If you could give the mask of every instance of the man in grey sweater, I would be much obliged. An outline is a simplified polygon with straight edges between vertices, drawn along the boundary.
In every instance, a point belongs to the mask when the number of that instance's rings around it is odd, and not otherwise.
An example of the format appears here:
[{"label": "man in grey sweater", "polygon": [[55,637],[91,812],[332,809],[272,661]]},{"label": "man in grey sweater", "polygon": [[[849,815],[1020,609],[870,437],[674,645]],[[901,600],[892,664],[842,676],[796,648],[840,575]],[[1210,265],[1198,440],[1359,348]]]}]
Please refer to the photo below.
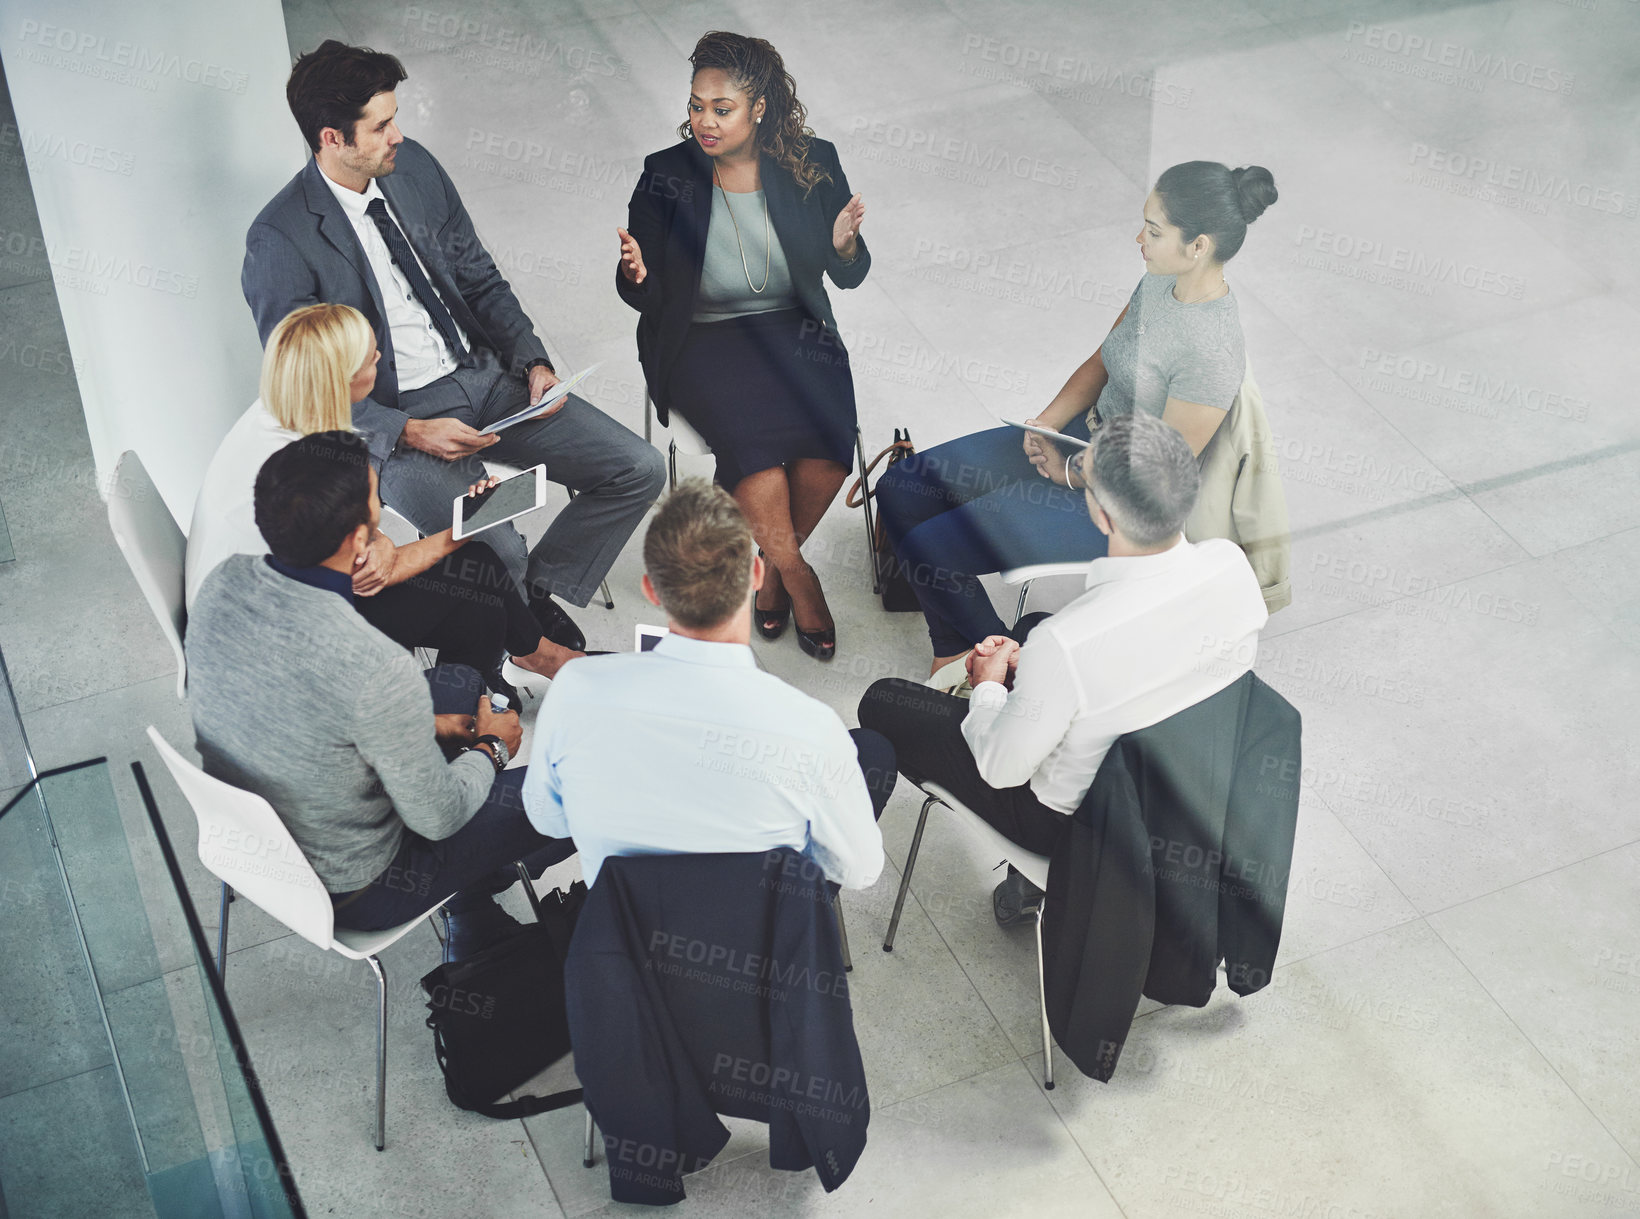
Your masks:
[{"label": "man in grey sweater", "polygon": [[[333,897],[338,925],[364,930],[383,929],[417,916],[443,894],[448,920],[447,960],[468,956],[517,927],[492,899],[516,878],[512,863],[521,859],[534,875],[574,852],[572,841],[542,836],[528,823],[520,793],[525,770],[502,769],[521,741],[517,713],[494,713],[482,691],[448,666],[432,673],[433,693],[407,653],[352,608],[351,574],[379,525],[380,503],[365,441],[345,432],[305,436],[269,458],[255,481],[255,518],[271,554],[234,556],[220,565],[202,584],[188,626],[189,703],[206,772],[269,800]],[[435,706],[454,690],[466,690],[466,708],[476,699],[476,742],[448,761],[435,736]]]}]

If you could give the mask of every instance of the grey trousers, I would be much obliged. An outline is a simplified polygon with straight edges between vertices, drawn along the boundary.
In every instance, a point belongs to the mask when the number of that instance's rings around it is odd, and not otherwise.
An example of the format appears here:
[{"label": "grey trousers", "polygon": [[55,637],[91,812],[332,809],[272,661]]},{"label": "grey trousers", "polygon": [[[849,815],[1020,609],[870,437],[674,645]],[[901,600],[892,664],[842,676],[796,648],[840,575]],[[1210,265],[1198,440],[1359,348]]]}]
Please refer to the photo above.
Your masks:
[{"label": "grey trousers", "polygon": [[[559,512],[532,551],[511,523],[492,528],[481,535],[525,592],[549,592],[577,606],[586,605],[665,483],[664,462],[656,449],[573,393],[553,415],[503,430],[500,442],[468,458],[448,462],[412,448],[401,440],[381,471],[380,497],[424,533],[435,533],[451,526],[453,500],[485,473],[485,457],[522,468],[544,463],[548,479],[575,490],[577,498]],[[463,367],[427,386],[401,393],[398,406],[414,419],[455,418],[478,429],[528,406],[527,381],[495,368]]]}]

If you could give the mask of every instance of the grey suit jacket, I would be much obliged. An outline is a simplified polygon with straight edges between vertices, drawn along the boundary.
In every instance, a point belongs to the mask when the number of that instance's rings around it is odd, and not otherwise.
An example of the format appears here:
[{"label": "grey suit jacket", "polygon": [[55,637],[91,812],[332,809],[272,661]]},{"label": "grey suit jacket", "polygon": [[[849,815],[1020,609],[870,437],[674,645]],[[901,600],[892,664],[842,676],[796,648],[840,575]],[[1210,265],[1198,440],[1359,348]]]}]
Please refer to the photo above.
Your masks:
[{"label": "grey suit jacket", "polygon": [[[360,310],[373,326],[381,356],[373,396],[353,406],[354,426],[368,436],[373,460],[380,466],[397,443],[408,416],[400,409],[395,357],[380,290],[350,220],[324,180],[313,159],[266,205],[248,230],[241,284],[264,344],[276,324],[295,308],[320,302],[346,304]],[[476,355],[520,375],[532,361],[547,359],[546,350],[512,290],[477,235],[456,188],[437,160],[416,141],[406,139],[399,147],[396,170],[378,183],[445,305],[467,335]]]}]

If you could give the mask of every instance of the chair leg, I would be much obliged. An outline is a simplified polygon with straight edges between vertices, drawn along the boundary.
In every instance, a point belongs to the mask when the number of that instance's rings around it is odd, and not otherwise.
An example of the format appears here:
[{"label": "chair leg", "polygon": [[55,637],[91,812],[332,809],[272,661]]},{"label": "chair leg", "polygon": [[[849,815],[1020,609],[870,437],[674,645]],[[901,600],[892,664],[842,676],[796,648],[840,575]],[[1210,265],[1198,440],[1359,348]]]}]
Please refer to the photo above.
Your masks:
[{"label": "chair leg", "polygon": [[1022,582],[1015,612],[1013,625],[1017,625],[1019,621],[1023,617],[1029,591],[1032,581],[1026,580]]},{"label": "chair leg", "polygon": [[585,1128],[583,1166],[588,1168],[593,1167],[595,1163],[594,1145],[595,1123],[592,1115],[588,1109],[585,1119]]},{"label": "chair leg", "polygon": [[1055,1086],[1053,1078],[1052,1044],[1046,1008],[1045,989],[1045,973],[1042,937],[1042,921],[1045,898],[1039,900],[1035,926],[1035,930],[1039,991],[1039,1008],[1044,1054],[1044,1090],[1053,1090]]},{"label": "chair leg", "polygon": [[837,923],[840,941],[841,951],[845,972],[852,972],[852,961],[840,893],[833,896],[832,902]]},{"label": "chair leg", "polygon": [[863,444],[863,437],[858,427],[856,433],[856,450],[862,482],[862,497],[861,501],[867,538],[867,556],[872,572],[873,595],[880,595],[882,590],[880,575],[874,552],[876,534],[875,525],[875,511],[869,488],[865,482],[865,475],[867,460]]},{"label": "chair leg", "polygon": [[217,962],[219,977],[225,984],[225,970],[226,966],[230,904],[233,899],[233,891],[227,883],[223,882],[221,886],[221,894],[219,918],[219,931],[217,949]]},{"label": "chair leg", "polygon": [[675,440],[670,440],[668,454],[669,482],[669,489],[675,491],[678,483],[677,466],[677,448]]},{"label": "chair leg", "polygon": [[386,1010],[387,994],[384,970],[377,956],[366,958],[375,975],[378,989],[377,1020],[376,1105],[376,1129],[375,1146],[378,1151],[384,1150],[385,1142],[386,1037]]},{"label": "chair leg", "polygon": [[535,890],[533,882],[524,863],[520,861],[515,861],[515,867],[528,899],[537,922],[542,922],[542,912],[539,898]]},{"label": "chair leg", "polygon": [[892,915],[883,946],[884,952],[891,952],[917,857],[931,807],[939,800],[930,794],[924,801],[907,859]]}]

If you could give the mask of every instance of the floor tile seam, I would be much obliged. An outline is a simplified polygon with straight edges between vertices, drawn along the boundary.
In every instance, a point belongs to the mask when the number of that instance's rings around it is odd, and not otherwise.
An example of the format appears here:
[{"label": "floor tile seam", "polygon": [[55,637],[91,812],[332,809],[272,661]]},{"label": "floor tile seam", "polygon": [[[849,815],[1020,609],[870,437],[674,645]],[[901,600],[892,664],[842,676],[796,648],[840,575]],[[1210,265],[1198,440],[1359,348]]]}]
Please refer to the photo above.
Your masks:
[{"label": "floor tile seam", "polygon": [[1017,1059],[1022,1062],[1034,1051],[1030,1050],[1021,1051],[1003,1023],[932,916],[923,905],[916,892],[912,890],[910,895],[965,980],[992,1020],[996,1030],[1000,1032],[1009,1050],[1014,1052]]},{"label": "floor tile seam", "polygon": [[0,285],[0,294],[7,293],[20,289],[31,288],[43,283],[52,282],[53,277],[49,268],[39,277],[25,279],[9,284]]},{"label": "floor tile seam", "polygon": [[1640,845],[1640,837],[1595,852],[1587,856],[1572,860],[1527,877],[1522,878],[1486,892],[1474,895],[1463,900],[1425,913],[1425,918],[1431,918],[1461,909],[1476,902],[1503,894],[1514,888],[1540,880],[1566,870]]},{"label": "floor tile seam", "polygon": [[[1609,446],[1578,458],[1563,459],[1488,479],[1461,482],[1450,475],[1420,446],[1342,375],[1344,371],[1291,326],[1271,304],[1262,300],[1256,290],[1238,289],[1271,313],[1311,356],[1360,403],[1452,485],[1448,490],[1387,506],[1343,520],[1355,522],[1383,515],[1395,515],[1412,508],[1462,495],[1473,503],[1474,494],[1553,473],[1640,447],[1640,442]],[[1468,327],[1434,339],[1427,339],[1420,346],[1480,330],[1486,327]],[[1525,547],[1505,529],[1504,534],[1525,552]],[[1554,304],[1532,312],[1546,312],[1562,306]],[[1306,536],[1315,531],[1295,531],[1294,536]],[[1285,382],[1272,382],[1273,389]]]},{"label": "floor tile seam", "polygon": [[[1359,605],[1336,614],[1283,631],[1280,635],[1272,636],[1268,640],[1261,638],[1260,642],[1273,644],[1281,640],[1289,639],[1316,628],[1333,624],[1349,617],[1374,611],[1421,594],[1406,593],[1377,603]],[[1528,554],[1500,566],[1434,587],[1438,589],[1493,575],[1513,567],[1545,557]]]},{"label": "floor tile seam", "polygon": [[1640,441],[1618,442],[1582,453],[1541,463],[1530,467],[1480,479],[1460,480],[1448,473],[1440,463],[1391,418],[1353,385],[1335,372],[1335,377],[1353,397],[1375,416],[1434,470],[1451,483],[1450,491],[1435,493],[1386,508],[1396,510],[1456,493],[1474,502],[1474,496],[1611,459],[1640,449]]},{"label": "floor tile seam", "polygon": [[[1426,918],[1426,914],[1396,880],[1388,869],[1350,827],[1323,791],[1312,789],[1312,797],[1332,816],[1334,820],[1369,861],[1418,919]],[[1393,924],[1399,926],[1405,923]]]},{"label": "floor tile seam", "polygon": [[[523,1130],[525,1140],[528,1144],[560,1214],[567,1217],[570,1212],[552,1179],[551,1173],[547,1169],[545,1157],[526,1119],[518,1118],[515,1123]],[[582,1171],[594,1171],[583,1166]]]},{"label": "floor tile seam", "polygon": [[1524,1029],[1505,1005],[1475,973],[1452,945],[1432,924],[1430,929],[1452,960],[1464,971],[1543,1064],[1557,1079],[1624,1156],[1630,1160],[1631,1166],[1640,1168],[1640,1155],[1630,1149],[1611,1129],[1577,1088],[1571,1084],[1557,1065],[1531,1035]]},{"label": "floor tile seam", "polygon": [[[196,972],[215,971],[214,955],[208,962],[193,961],[161,969],[154,976],[122,984],[102,992],[105,998],[156,981],[164,981],[190,971]],[[281,933],[256,942],[229,949],[229,965],[235,953],[254,950],[296,936],[295,932],[287,928]],[[249,963],[242,968],[253,968]]]},{"label": "floor tile seam", "polygon": [[[1128,1212],[1118,1199],[1115,1191],[1099,1170],[1088,1150],[1070,1127],[1065,1116],[1047,1093],[1045,1086],[1040,1081],[1032,1061],[1034,1053],[1021,1060],[1021,1065],[1035,1087],[1037,1095],[1047,1106],[1104,1190],[1107,1197],[1120,1215],[1125,1219]],[[1058,1044],[1055,1040],[1052,1045],[1057,1048]],[[1061,1048],[1061,1056],[1066,1056]]]},{"label": "floor tile seam", "polygon": [[[137,679],[122,686],[112,686],[70,699],[59,702],[46,704],[20,713],[26,733],[28,719],[41,713],[67,707],[80,702],[110,694],[122,693],[147,685],[162,682],[174,687],[176,680],[176,668],[172,656],[172,667],[168,672]],[[110,758],[110,766],[115,765]]]},{"label": "floor tile seam", "polygon": [[931,1096],[947,1088],[972,1081],[992,1072],[1003,1069],[1015,1063],[1021,1066],[1029,1073],[1032,1069],[1026,1060],[1027,1055],[1020,1058],[977,1068],[969,1073],[896,1098],[877,1107],[877,1113],[887,1116],[886,1111],[904,1104]]},{"label": "floor tile seam", "polygon": [[24,1096],[31,1092],[81,1078],[101,1071],[113,1069],[118,1075],[118,1064],[111,1053],[106,1061],[65,1075],[0,1094],[0,1103]]}]

